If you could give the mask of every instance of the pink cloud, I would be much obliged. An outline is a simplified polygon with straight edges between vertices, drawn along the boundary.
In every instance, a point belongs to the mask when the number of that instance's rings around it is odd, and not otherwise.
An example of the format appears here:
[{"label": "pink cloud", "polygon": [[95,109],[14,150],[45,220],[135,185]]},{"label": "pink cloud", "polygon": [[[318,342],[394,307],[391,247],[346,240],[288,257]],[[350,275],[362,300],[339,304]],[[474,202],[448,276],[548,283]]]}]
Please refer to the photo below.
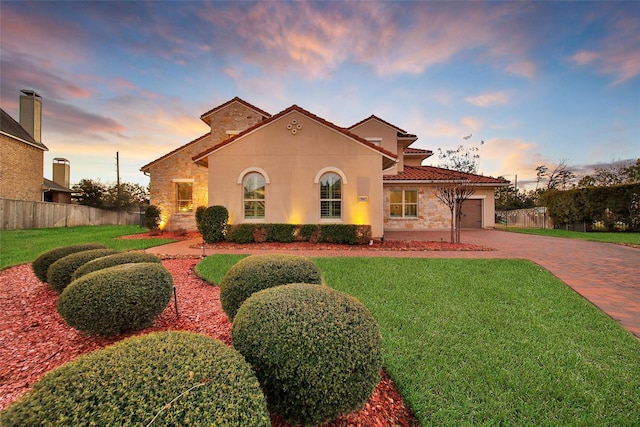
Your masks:
[{"label": "pink cloud", "polygon": [[295,72],[310,79],[328,78],[341,65],[350,61],[369,65],[378,75],[419,74],[429,67],[447,62],[463,52],[475,52],[476,60],[489,63],[508,72],[533,79],[536,67],[526,56],[532,44],[526,31],[519,28],[522,8],[528,10],[527,5],[469,3],[462,8],[455,4],[431,2],[401,3],[373,2],[333,3],[307,2],[258,2],[249,4],[244,3],[228,8],[219,8],[215,3],[204,9],[201,16],[221,35],[215,41],[217,48],[232,53],[236,50],[251,62],[277,72]]},{"label": "pink cloud", "polygon": [[7,95],[3,91],[10,89],[17,94],[18,89],[33,89],[42,94],[46,93],[48,97],[63,98],[87,98],[92,95],[92,91],[60,76],[65,74],[56,72],[55,65],[47,62],[40,61],[33,57],[24,55],[4,54],[1,62],[2,72],[3,97]]},{"label": "pink cloud", "polygon": [[18,13],[10,7],[2,7],[2,44],[3,50],[28,55],[37,53],[39,57],[47,58],[52,62],[70,62],[77,63],[86,61],[86,51],[83,45],[83,41],[86,37],[85,32],[77,25],[71,22],[58,22],[48,16],[37,13]]},{"label": "pink cloud", "polygon": [[112,118],[88,112],[74,106],[52,100],[49,100],[43,110],[43,121],[46,120],[43,124],[43,133],[45,126],[55,132],[65,133],[71,135],[88,135],[105,134],[120,135],[127,130],[127,127]]},{"label": "pink cloud", "polygon": [[506,67],[506,71],[512,74],[521,76],[530,80],[534,79],[537,71],[537,67],[535,63],[531,61],[527,60],[522,60],[510,64]]},{"label": "pink cloud", "polygon": [[588,49],[582,49],[573,54],[570,58],[577,67],[591,67],[599,74],[612,76],[613,80],[613,85],[617,85],[640,75],[640,22],[635,16],[619,13],[606,23],[607,34]]},{"label": "pink cloud", "polygon": [[601,56],[596,52],[584,50],[580,50],[571,57],[574,62],[578,65],[586,65],[595,61]]}]

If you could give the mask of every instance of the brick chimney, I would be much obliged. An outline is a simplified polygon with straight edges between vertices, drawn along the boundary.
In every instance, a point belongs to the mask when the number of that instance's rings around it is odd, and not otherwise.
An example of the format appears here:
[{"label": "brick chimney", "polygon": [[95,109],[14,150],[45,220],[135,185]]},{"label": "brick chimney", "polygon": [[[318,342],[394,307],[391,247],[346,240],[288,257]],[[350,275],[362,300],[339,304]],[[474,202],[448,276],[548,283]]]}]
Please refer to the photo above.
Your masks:
[{"label": "brick chimney", "polygon": [[21,126],[33,137],[36,142],[41,143],[42,105],[42,99],[34,90],[21,90],[19,112],[19,121]]},{"label": "brick chimney", "polygon": [[57,158],[57,157],[53,159],[53,172],[52,176],[54,182],[66,188],[70,188],[70,163],[68,159],[62,158]]}]

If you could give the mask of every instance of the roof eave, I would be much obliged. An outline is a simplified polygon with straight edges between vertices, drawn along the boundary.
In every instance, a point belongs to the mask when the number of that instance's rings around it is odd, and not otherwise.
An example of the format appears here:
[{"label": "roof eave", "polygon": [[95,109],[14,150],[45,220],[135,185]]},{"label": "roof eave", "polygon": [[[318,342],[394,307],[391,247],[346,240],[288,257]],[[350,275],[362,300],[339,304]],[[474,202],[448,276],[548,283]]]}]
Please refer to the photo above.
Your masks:
[{"label": "roof eave", "polygon": [[23,139],[15,135],[2,131],[0,131],[0,135],[1,134],[16,140],[22,142],[39,149],[43,151],[49,151],[47,147],[42,143],[34,143]]}]

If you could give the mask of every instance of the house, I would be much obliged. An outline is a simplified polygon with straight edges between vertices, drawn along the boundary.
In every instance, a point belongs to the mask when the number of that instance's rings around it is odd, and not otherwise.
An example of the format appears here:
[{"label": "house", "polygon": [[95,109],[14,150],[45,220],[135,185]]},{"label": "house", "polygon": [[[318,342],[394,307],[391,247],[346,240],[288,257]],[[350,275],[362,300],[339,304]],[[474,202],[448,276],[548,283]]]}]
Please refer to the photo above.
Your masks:
[{"label": "house", "polygon": [[494,226],[494,191],[496,187],[509,184],[504,180],[421,165],[423,160],[432,155],[431,151],[409,147],[417,140],[416,136],[373,115],[347,128],[340,127],[296,105],[273,116],[237,97],[202,115],[201,119],[211,126],[210,132],[142,167],[141,171],[150,176],[150,203],[159,206],[168,229],[195,229],[195,209],[199,206],[223,205],[228,209],[231,224],[252,222],[306,224],[338,223],[371,225],[373,238],[381,238],[387,230],[448,230],[450,226],[450,210],[434,196],[434,187],[440,183],[461,182],[475,189],[475,194],[463,206],[465,228],[490,228]]},{"label": "house", "polygon": [[43,178],[44,151],[49,149],[41,142],[42,104],[41,97],[35,92],[30,90],[21,90],[19,110],[20,114],[20,122],[15,121],[8,113],[0,109],[0,198],[34,201],[46,201],[62,203],[71,203],[68,175],[68,161],[66,161],[66,181],[60,180],[61,172],[56,166],[56,161],[65,159],[54,159],[53,181]]}]

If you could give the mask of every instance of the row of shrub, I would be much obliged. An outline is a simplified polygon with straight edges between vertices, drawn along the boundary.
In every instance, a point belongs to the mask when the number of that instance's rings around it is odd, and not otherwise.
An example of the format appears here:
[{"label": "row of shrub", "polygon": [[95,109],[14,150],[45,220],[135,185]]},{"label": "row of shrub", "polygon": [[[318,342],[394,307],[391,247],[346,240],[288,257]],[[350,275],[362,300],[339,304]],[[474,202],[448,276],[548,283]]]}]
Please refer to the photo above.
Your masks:
[{"label": "row of shrub", "polygon": [[361,245],[369,243],[371,239],[371,225],[341,224],[238,224],[229,227],[225,238],[228,242],[240,243],[252,243],[275,242],[287,243],[291,242],[334,243],[353,245]]},{"label": "row of shrub", "polygon": [[311,261],[304,257],[277,254],[273,255],[255,255],[242,259],[228,270],[220,284],[220,296],[223,309],[233,322],[232,333],[233,345],[253,367],[271,410],[293,424],[314,425],[333,420],[342,414],[349,413],[363,406],[379,382],[382,359],[382,341],[378,326],[370,312],[355,298],[325,286],[320,271]]},{"label": "row of shrub", "polygon": [[119,334],[126,331],[135,331],[150,325],[156,316],[162,312],[170,301],[173,290],[173,280],[168,270],[162,266],[157,256],[143,252],[118,253],[101,245],[88,244],[70,246],[53,249],[42,254],[31,264],[34,273],[60,295],[57,302],[57,311],[68,325],[85,333],[110,336]]},{"label": "row of shrub", "polygon": [[142,426],[155,425],[267,426],[271,426],[265,397],[250,366],[239,352],[212,338],[189,332],[158,332],[126,339],[98,351],[83,356],[48,373],[19,400],[0,413],[0,425],[7,427],[20,426],[72,426],[81,425],[112,426],[135,425]]},{"label": "row of shrub", "polygon": [[[371,239],[371,225],[341,224],[295,224],[273,223],[252,223],[228,225],[228,210],[223,206],[216,205],[208,207],[202,206],[198,207],[195,215],[197,227],[204,241],[208,243],[214,243],[226,240],[226,241],[243,244],[250,243],[276,242],[287,243],[297,241],[304,241],[314,243],[320,242],[355,245],[369,243]],[[155,206],[150,206],[145,213],[145,226],[151,230],[158,230],[162,212]]]}]

